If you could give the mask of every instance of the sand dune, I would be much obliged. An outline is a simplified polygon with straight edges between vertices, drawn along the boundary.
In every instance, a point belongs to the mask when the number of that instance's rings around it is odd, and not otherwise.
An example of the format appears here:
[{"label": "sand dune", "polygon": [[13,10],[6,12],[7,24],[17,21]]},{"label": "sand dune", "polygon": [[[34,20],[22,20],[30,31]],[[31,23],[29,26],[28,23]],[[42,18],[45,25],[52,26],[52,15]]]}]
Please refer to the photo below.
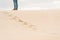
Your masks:
[{"label": "sand dune", "polygon": [[32,11],[25,10],[11,11],[0,11],[0,40],[60,40],[60,10],[56,10],[58,9],[54,10],[36,10],[34,11],[30,10]]}]

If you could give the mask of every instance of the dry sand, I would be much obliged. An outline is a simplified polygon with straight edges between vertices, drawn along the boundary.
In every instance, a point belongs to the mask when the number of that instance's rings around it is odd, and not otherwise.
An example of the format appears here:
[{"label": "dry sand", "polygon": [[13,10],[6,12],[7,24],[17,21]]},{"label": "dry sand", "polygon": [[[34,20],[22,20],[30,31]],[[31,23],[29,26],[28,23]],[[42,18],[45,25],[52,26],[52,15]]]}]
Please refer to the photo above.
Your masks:
[{"label": "dry sand", "polygon": [[25,10],[13,11],[0,11],[0,40],[60,40],[60,10],[56,10],[58,9],[54,10],[40,10],[30,11],[26,10],[25,12]]}]

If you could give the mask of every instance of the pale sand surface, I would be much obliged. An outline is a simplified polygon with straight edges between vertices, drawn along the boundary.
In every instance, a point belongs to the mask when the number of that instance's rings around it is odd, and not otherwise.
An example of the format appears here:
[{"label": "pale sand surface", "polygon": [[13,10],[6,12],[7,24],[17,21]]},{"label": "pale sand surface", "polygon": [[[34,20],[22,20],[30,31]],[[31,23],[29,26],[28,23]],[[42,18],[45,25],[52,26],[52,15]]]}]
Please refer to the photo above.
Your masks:
[{"label": "pale sand surface", "polygon": [[31,11],[25,10],[27,11],[23,10],[18,10],[20,11],[0,11],[0,40],[60,40],[60,10],[43,10]]}]

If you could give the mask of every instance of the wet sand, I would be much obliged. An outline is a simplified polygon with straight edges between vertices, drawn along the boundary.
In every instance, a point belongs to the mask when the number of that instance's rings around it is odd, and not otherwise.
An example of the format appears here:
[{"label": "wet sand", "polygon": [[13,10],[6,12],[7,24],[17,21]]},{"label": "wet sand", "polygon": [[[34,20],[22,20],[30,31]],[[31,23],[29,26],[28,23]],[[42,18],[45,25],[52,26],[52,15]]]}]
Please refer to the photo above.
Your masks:
[{"label": "wet sand", "polygon": [[54,10],[36,10],[34,11],[30,10],[32,11],[27,10],[23,10],[13,11],[0,11],[0,40],[60,40],[60,10],[58,9]]}]

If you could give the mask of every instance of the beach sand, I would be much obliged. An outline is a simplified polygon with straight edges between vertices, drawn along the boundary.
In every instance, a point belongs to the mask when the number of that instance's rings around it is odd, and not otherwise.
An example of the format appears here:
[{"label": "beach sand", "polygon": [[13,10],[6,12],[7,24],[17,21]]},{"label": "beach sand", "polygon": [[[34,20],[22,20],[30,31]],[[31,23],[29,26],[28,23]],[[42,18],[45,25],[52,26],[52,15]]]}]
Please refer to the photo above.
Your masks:
[{"label": "beach sand", "polygon": [[0,40],[60,40],[60,9],[52,9],[50,10],[25,10],[11,11],[0,11]]}]

